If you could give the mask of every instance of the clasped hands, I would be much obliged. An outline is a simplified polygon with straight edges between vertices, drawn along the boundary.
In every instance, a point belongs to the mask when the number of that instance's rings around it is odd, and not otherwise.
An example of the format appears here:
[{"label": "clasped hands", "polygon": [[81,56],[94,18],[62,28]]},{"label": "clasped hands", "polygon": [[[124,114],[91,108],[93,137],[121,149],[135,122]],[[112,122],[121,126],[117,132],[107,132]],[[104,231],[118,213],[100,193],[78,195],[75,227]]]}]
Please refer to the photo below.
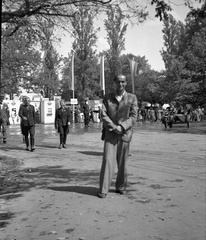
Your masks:
[{"label": "clasped hands", "polygon": [[123,133],[123,127],[121,125],[117,125],[115,129],[114,127],[114,132],[119,135]]}]

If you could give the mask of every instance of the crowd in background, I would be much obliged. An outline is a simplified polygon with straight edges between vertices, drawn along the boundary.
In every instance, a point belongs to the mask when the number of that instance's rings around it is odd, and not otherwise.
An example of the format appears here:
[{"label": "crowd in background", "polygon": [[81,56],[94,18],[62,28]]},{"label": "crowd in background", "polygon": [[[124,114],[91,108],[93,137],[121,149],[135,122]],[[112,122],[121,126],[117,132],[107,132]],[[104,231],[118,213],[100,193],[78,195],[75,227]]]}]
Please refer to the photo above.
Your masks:
[{"label": "crowd in background", "polygon": [[205,110],[203,107],[202,109],[199,105],[198,107],[193,109],[193,108],[190,107],[184,108],[181,106],[177,108],[173,107],[175,106],[171,106],[164,109],[161,107],[141,107],[138,112],[138,117],[137,121],[145,122],[147,121],[152,122],[156,122],[161,120],[165,113],[165,112],[169,110],[173,114],[179,114],[188,115],[189,117],[189,121],[194,122],[199,122],[203,120],[204,115],[206,115]]},{"label": "crowd in background", "polygon": [[[156,107],[143,107],[139,108],[137,117],[137,121],[140,122],[156,122],[161,121],[161,120],[164,115],[168,110],[174,114],[180,114],[187,115],[190,122],[201,122],[206,114],[206,109],[202,107],[199,106],[195,108],[188,107],[184,108],[181,106],[177,107],[171,106],[164,109],[162,107],[158,107],[154,106]],[[75,108],[74,113],[74,122],[77,123],[85,123],[85,126],[88,126],[90,122],[101,122],[101,116],[100,112],[101,110],[99,106],[98,110],[94,111],[91,107],[85,108],[79,105],[78,104]],[[3,103],[1,106],[0,113],[0,138],[2,138],[5,144],[6,142],[6,129],[7,125],[14,124],[13,119],[14,112],[9,112],[7,104]],[[38,116],[36,113],[36,123],[40,123],[40,115],[38,112]],[[88,111],[87,116],[87,122],[85,122],[85,111]],[[9,121],[10,118],[12,122]]]}]

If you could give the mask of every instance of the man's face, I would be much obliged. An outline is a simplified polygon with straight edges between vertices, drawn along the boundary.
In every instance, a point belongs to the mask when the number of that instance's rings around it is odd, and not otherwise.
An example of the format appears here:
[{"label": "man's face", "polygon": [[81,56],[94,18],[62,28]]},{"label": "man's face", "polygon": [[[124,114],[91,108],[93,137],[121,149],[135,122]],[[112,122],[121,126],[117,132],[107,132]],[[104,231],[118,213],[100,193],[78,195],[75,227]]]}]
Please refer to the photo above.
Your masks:
[{"label": "man's face", "polygon": [[60,101],[60,105],[61,107],[65,107],[65,102],[64,101]]},{"label": "man's face", "polygon": [[23,101],[24,104],[27,105],[29,104],[29,99],[28,98],[24,98]]},{"label": "man's face", "polygon": [[118,92],[120,92],[124,91],[127,84],[126,77],[122,75],[119,75],[116,80],[115,83],[117,93]]}]

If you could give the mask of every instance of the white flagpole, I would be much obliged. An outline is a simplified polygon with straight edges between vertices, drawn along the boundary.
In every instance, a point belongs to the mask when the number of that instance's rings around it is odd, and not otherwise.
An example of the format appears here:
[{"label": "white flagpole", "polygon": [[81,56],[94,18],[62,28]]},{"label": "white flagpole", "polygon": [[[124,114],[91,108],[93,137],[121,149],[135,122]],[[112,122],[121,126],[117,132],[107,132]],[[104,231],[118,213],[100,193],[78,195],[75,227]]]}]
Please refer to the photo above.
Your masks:
[{"label": "white flagpole", "polygon": [[[71,89],[73,92],[73,100],[74,98],[74,50],[72,54],[71,67],[71,79],[72,81],[71,85]],[[75,107],[73,103],[73,109],[72,114],[73,124],[75,121]]]},{"label": "white flagpole", "polygon": [[135,93],[134,79],[136,74],[138,64],[135,60],[134,62],[134,58],[133,60],[129,59],[131,73],[132,87],[132,93]]},{"label": "white flagpole", "polygon": [[132,93],[134,93],[134,72],[133,74],[134,70],[134,64],[135,64],[134,60],[129,59],[131,73],[132,87]]},{"label": "white flagpole", "polygon": [[105,93],[105,82],[104,67],[104,56],[101,57],[100,72],[100,87],[103,92],[103,96]]}]

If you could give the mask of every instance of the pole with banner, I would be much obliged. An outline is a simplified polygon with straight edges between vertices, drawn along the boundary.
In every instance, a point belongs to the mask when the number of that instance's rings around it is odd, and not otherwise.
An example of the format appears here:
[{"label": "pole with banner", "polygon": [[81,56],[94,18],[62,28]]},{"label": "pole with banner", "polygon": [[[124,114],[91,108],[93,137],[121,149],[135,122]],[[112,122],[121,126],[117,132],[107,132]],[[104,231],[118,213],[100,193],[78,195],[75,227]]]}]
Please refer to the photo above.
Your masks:
[{"label": "pole with banner", "polygon": [[105,94],[105,82],[104,67],[104,56],[101,57],[100,68],[100,88],[103,94],[104,96]]},{"label": "pole with banner", "polygon": [[133,60],[135,59],[129,59],[131,73],[132,87],[132,93],[135,93],[134,79],[136,74],[137,68],[138,63],[135,61]]},{"label": "pole with banner", "polygon": [[[73,100],[74,98],[74,50],[72,53],[71,66],[70,65],[71,78],[71,89],[73,92]],[[72,119],[74,124],[75,120],[75,116],[74,118],[75,114],[74,116],[75,112],[75,107],[74,102],[71,102],[73,110],[72,111]]]}]

